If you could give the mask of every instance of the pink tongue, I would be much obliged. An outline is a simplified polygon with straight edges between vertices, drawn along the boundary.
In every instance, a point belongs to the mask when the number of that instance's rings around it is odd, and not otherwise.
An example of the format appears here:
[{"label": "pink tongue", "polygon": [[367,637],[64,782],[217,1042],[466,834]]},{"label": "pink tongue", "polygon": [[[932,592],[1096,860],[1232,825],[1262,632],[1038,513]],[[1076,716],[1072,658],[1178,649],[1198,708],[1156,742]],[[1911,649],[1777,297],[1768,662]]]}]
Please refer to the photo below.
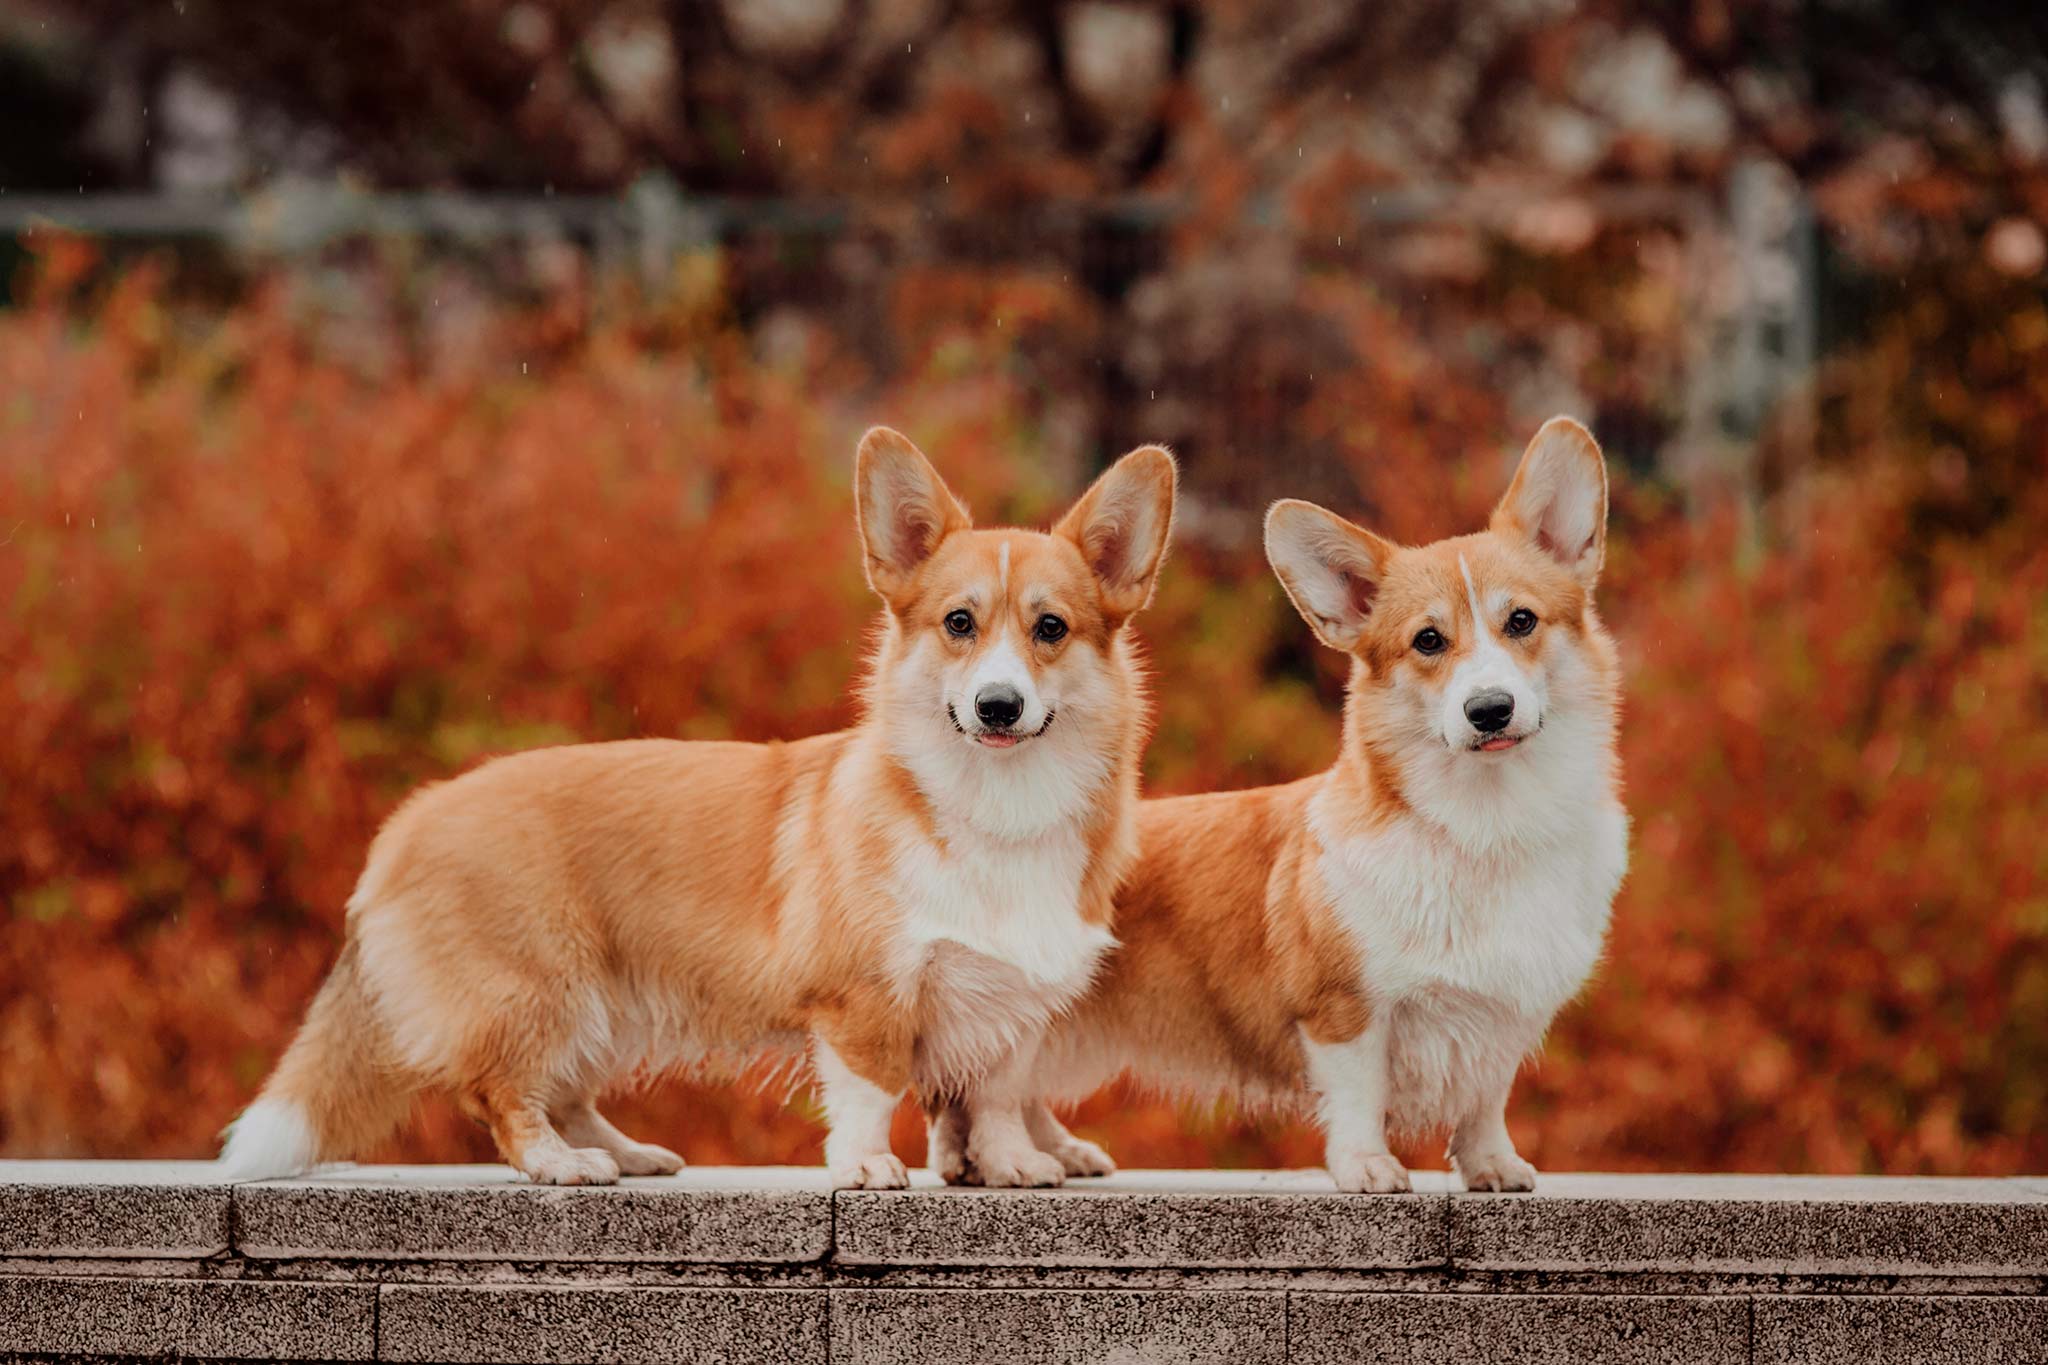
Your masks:
[{"label": "pink tongue", "polygon": [[1003,748],[1012,747],[1018,743],[1018,737],[1011,735],[983,734],[978,737],[980,743],[988,747]]},{"label": "pink tongue", "polygon": [[1504,737],[1487,740],[1480,746],[1483,751],[1497,751],[1513,747],[1520,742],[1516,739]]}]

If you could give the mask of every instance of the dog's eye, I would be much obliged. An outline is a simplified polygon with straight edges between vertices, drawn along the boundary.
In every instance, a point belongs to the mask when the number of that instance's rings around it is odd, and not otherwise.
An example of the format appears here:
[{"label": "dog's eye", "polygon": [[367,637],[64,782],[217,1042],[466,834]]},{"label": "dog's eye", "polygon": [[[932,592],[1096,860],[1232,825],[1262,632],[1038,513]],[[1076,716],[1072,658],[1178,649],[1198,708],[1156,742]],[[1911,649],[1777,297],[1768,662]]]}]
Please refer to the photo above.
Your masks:
[{"label": "dog's eye", "polygon": [[975,627],[974,617],[967,610],[960,609],[950,612],[944,619],[944,626],[949,635],[958,638],[971,635]]},{"label": "dog's eye", "polygon": [[1512,637],[1522,637],[1528,635],[1536,626],[1538,619],[1533,611],[1526,608],[1518,608],[1510,614],[1506,624],[1506,633]]},{"label": "dog's eye", "polygon": [[1426,627],[1413,638],[1412,645],[1419,652],[1426,655],[1440,654],[1449,645],[1446,639],[1435,627]]},{"label": "dog's eye", "polygon": [[1039,618],[1034,628],[1034,635],[1040,641],[1048,644],[1057,642],[1067,635],[1069,628],[1066,622],[1056,615],[1046,614]]}]

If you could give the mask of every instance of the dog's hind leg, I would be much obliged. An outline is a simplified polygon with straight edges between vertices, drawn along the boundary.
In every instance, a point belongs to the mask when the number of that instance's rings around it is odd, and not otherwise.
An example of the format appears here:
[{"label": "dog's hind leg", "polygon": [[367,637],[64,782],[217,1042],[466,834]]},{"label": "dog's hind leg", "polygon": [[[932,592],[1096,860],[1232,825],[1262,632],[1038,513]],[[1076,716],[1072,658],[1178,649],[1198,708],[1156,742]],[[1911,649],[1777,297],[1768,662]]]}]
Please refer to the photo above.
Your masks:
[{"label": "dog's hind leg", "polygon": [[598,1112],[592,1100],[586,1098],[557,1108],[553,1117],[563,1137],[578,1148],[595,1148],[610,1154],[622,1175],[673,1175],[686,1164],[681,1157],[667,1148],[630,1139]]},{"label": "dog's hind leg", "polygon": [[550,1121],[544,1104],[509,1085],[487,1084],[473,1092],[466,1107],[483,1116],[504,1159],[536,1183],[562,1185],[615,1184],[620,1177],[620,1164],[609,1151],[594,1146],[571,1147]]}]

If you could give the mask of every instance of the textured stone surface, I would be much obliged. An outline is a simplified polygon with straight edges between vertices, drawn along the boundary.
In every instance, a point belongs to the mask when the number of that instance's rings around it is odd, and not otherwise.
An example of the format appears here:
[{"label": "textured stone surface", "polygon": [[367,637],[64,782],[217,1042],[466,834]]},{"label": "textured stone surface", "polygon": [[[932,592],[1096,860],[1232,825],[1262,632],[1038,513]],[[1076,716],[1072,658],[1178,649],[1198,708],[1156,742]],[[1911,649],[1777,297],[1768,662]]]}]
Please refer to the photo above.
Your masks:
[{"label": "textured stone surface", "polygon": [[505,1166],[350,1168],[317,1178],[237,1186],[235,1197],[235,1249],[258,1259],[324,1257],[609,1262],[632,1261],[768,1263],[815,1261],[825,1256],[831,1241],[831,1195],[823,1168],[690,1168],[673,1177],[632,1178],[612,1187],[536,1187]]},{"label": "textured stone surface", "polygon": [[212,1358],[319,1360],[372,1360],[376,1337],[375,1288],[365,1286],[225,1281],[50,1277],[0,1279],[0,1351],[59,1354],[159,1355],[180,1354]]},{"label": "textured stone surface", "polygon": [[1415,1195],[1380,1197],[1338,1194],[1322,1172],[1146,1171],[1084,1181],[1053,1191],[946,1189],[921,1172],[911,1192],[844,1192],[837,1196],[835,1259],[849,1265],[1132,1267],[1396,1268],[1444,1263],[1445,1177],[1422,1172]]},{"label": "textured stone surface", "polygon": [[834,1289],[831,1293],[831,1359],[835,1365],[962,1365],[998,1361],[1016,1365],[1064,1365],[1069,1362],[1143,1362],[1147,1365],[1224,1361],[1237,1365],[1277,1365],[1286,1359],[1286,1305],[1281,1292],[1078,1290]]},{"label": "textured stone surface", "polygon": [[308,1180],[221,1186],[205,1163],[0,1163],[0,1365],[48,1360],[239,1359],[474,1361],[982,1362],[1333,1361],[1728,1362],[1829,1365],[1980,1361],[2048,1365],[2048,1179],[1983,1180],[1546,1176],[1536,1196],[1450,1194],[1443,1176],[1423,1174],[1412,1197],[1339,1196],[1322,1173],[1137,1172],[1048,1192],[916,1190],[830,1193],[821,1169],[703,1169],[611,1189],[534,1188],[501,1167],[342,1169]]},{"label": "textured stone surface", "polygon": [[1372,1294],[1295,1292],[1289,1295],[1288,1359],[1298,1365],[1363,1365],[1489,1365],[1510,1360],[1520,1365],[1723,1365],[1748,1361],[1748,1304],[1742,1299],[1609,1294],[1583,1295]]},{"label": "textured stone surface", "polygon": [[1458,1195],[1450,1203],[1451,1255],[1458,1267],[1479,1269],[1733,1271],[1769,1273],[2007,1275],[2048,1273],[2048,1198],[2017,1180],[1739,1176],[1598,1176],[1545,1174],[1535,1196]]},{"label": "textured stone surface", "polygon": [[1754,1359],[1758,1365],[2048,1365],[2048,1298],[1883,1296],[1879,1297],[1764,1297],[1754,1307]]},{"label": "textured stone surface", "polygon": [[210,1162],[0,1161],[0,1256],[25,1256],[195,1258],[219,1254],[228,1244],[230,1189]]},{"label": "textured stone surface", "polygon": [[693,1365],[821,1365],[826,1360],[827,1300],[822,1290],[734,1289],[635,1289],[432,1287],[387,1285],[380,1290],[379,1345],[382,1359],[412,1362],[614,1362],[625,1365],[689,1362]]}]

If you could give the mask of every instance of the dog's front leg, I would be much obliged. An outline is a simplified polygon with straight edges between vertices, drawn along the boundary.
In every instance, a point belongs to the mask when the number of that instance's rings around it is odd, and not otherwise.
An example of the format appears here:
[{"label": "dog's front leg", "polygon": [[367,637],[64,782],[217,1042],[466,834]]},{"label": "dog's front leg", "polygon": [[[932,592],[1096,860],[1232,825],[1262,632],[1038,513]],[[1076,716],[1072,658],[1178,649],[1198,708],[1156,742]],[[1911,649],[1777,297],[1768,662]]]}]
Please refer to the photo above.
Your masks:
[{"label": "dog's front leg", "polygon": [[813,1060],[829,1125],[824,1157],[834,1188],[894,1189],[907,1187],[909,1180],[906,1165],[890,1149],[891,1120],[908,1080],[908,1061],[896,1062],[882,1049],[849,1049],[846,1055],[821,1031],[813,1035]]},{"label": "dog's front leg", "polygon": [[1375,1009],[1363,1031],[1349,1040],[1321,1043],[1304,1033],[1303,1041],[1310,1084],[1317,1094],[1319,1115],[1326,1131],[1326,1163],[1338,1189],[1348,1192],[1397,1193],[1411,1190],[1410,1174],[1387,1147],[1386,1126],[1390,1089],[1389,1030],[1385,1011]]},{"label": "dog's front leg", "polygon": [[965,1147],[975,1182],[991,1187],[1045,1187],[1062,1185],[1066,1172],[1061,1159],[1038,1148],[1027,1124],[1027,1112],[1035,1108],[1037,1088],[1033,1083],[1037,1048],[1033,1044],[1020,1049],[970,1094],[966,1105],[969,1127]]},{"label": "dog's front leg", "polygon": [[927,1167],[949,1185],[976,1184],[967,1154],[967,1145],[970,1132],[968,1109],[963,1102],[949,1101],[927,1110]]},{"label": "dog's front leg", "polygon": [[1459,1173],[1468,1191],[1526,1192],[1535,1190],[1536,1169],[1518,1154],[1505,1122],[1505,1108],[1515,1075],[1512,1070],[1487,1090],[1485,1099],[1455,1125],[1448,1152],[1453,1168]]}]

